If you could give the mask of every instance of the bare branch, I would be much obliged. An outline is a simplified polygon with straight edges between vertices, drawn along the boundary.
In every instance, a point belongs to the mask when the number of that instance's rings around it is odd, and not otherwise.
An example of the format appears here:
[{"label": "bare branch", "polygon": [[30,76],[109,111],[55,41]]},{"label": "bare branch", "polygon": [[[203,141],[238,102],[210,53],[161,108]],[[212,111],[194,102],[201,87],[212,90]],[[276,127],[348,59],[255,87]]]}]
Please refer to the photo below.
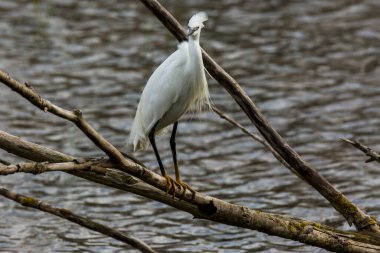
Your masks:
[{"label": "bare branch", "polygon": [[101,164],[97,161],[79,161],[75,162],[71,162],[53,163],[42,162],[38,163],[34,162],[30,163],[25,163],[6,165],[0,165],[0,175],[7,175],[21,172],[25,173],[40,174],[45,172],[62,171],[85,170],[92,171],[96,173],[103,174],[103,176],[106,172],[105,167],[106,166]]},{"label": "bare branch", "polygon": [[259,135],[252,133],[238,122],[231,117],[224,113],[214,105],[212,105],[211,108],[215,113],[219,115],[219,116],[238,128],[247,135],[251,137],[251,138],[264,145],[264,146],[268,146],[267,142],[261,137]]},{"label": "bare branch", "polygon": [[43,211],[65,219],[94,231],[98,232],[113,238],[120,241],[128,244],[144,253],[155,253],[155,251],[144,242],[132,236],[126,234],[119,231],[106,226],[95,222],[87,218],[82,217],[74,213],[67,209],[60,208],[56,208],[47,203],[34,198],[29,196],[26,196],[12,192],[4,188],[0,188],[0,195],[17,202],[24,206],[29,207]]},{"label": "bare branch", "polygon": [[364,162],[366,163],[377,161],[379,164],[380,162],[380,155],[369,147],[357,141],[351,140],[345,138],[341,138],[341,140],[350,144],[360,150],[366,155],[370,157]]},{"label": "bare branch", "polygon": [[[162,191],[129,174],[114,168],[117,166],[113,165],[111,167],[106,169],[105,175],[100,174],[87,171],[71,171],[67,173],[104,185],[140,195],[166,204],[191,213],[198,209],[196,206],[184,201],[177,201]],[[23,158],[37,162],[44,162],[46,161],[54,163],[75,161],[80,159],[74,157],[28,141],[0,130],[0,148],[8,152]]]},{"label": "bare branch", "polygon": [[[380,251],[380,243],[376,237],[338,230],[313,222],[254,210],[241,206],[234,205],[215,198],[207,196],[204,197],[213,201],[214,207],[217,211],[210,215],[210,206],[198,206],[185,201],[178,201],[161,191],[123,172],[107,167],[105,175],[98,174],[88,171],[71,171],[70,174],[84,178],[91,181],[137,194],[169,205],[189,213],[198,218],[206,219],[221,223],[260,231],[268,234],[299,241],[304,243],[333,251],[356,252],[376,252]],[[0,130],[0,148],[19,156],[39,162],[43,161],[58,162],[73,161],[75,158],[31,142],[26,141],[21,138],[13,136]]]},{"label": "bare branch", "polygon": [[[277,153],[294,169],[303,179],[317,190],[321,195],[325,197],[338,212],[342,214],[350,225],[353,223],[358,230],[370,231],[380,233],[380,226],[371,222],[371,217],[354,204],[344,195],[332,185],[313,168],[308,164],[303,159],[280,135],[269,123],[246,93],[237,82],[202,49],[204,64],[209,73],[219,82],[239,105],[266,140]],[[186,40],[185,32],[179,23],[157,0],[140,0],[167,28],[179,41]]]}]

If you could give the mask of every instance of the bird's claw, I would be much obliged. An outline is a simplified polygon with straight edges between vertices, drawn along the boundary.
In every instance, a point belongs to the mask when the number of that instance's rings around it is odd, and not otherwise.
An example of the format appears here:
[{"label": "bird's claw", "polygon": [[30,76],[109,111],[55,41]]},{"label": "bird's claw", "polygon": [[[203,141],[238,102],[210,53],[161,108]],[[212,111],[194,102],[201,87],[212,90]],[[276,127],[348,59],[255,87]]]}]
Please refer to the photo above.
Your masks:
[{"label": "bird's claw", "polygon": [[165,175],[164,178],[165,178],[167,182],[167,186],[166,195],[170,193],[172,194],[173,198],[173,200],[176,196],[176,190],[178,189],[181,194],[179,195],[179,199],[183,199],[184,196],[186,192],[186,190],[189,190],[192,194],[192,198],[190,199],[194,199],[195,195],[195,190],[186,183],[180,180],[176,180],[172,179],[169,175]]},{"label": "bird's claw", "polygon": [[180,186],[179,190],[183,189],[183,191],[181,195],[178,197],[181,199],[183,198],[186,192],[186,190],[189,190],[192,194],[192,198],[190,199],[194,199],[195,195],[195,190],[186,183],[180,180],[176,180],[175,182]]},{"label": "bird's claw", "polygon": [[179,189],[180,192],[182,188],[182,186],[168,175],[166,175],[164,176],[167,182],[167,186],[168,186],[166,191],[166,195],[171,192],[171,193],[173,197],[173,199],[175,198],[176,194],[175,195],[176,191],[176,185],[178,190]]}]

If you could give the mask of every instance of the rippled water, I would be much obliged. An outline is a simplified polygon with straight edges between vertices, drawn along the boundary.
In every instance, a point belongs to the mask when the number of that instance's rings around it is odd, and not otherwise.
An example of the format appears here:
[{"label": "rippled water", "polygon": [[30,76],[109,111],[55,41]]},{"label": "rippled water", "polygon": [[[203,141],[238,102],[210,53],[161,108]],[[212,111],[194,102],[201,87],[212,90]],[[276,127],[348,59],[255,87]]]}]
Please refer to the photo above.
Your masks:
[{"label": "rippled water", "polygon": [[[375,164],[362,164],[364,157],[357,151],[339,141],[340,137],[356,138],[380,151],[379,125],[380,121],[380,4],[379,0],[345,1],[228,1],[203,1],[162,1],[184,26],[191,15],[200,10],[208,11],[209,18],[200,43],[220,64],[236,78],[275,127],[304,158],[352,200],[372,215],[380,215],[380,167]],[[175,49],[177,42],[158,21],[137,1],[18,1],[2,0],[0,4],[0,67],[19,79],[30,82],[42,95],[58,105],[68,109],[81,108],[90,123],[115,145],[122,148],[127,137],[140,94],[150,73]],[[201,192],[252,208],[304,218],[348,229],[343,219],[316,192],[285,169],[264,148],[212,113],[204,111],[196,121],[186,118],[180,122],[177,142],[183,178]],[[1,185],[21,193],[35,196],[61,207],[65,207],[121,230],[129,231],[161,252],[322,252],[317,248],[251,231],[194,219],[189,215],[138,196],[101,186],[61,173],[51,173],[37,176],[20,174],[0,178]],[[52,216],[21,207],[11,201],[0,199],[0,252],[121,252],[126,250],[121,243]],[[76,156],[104,155],[72,125],[49,114],[42,113],[4,86],[0,86],[0,128],[13,134]],[[208,79],[213,103],[254,131],[248,119],[224,90],[214,80]],[[164,163],[171,165],[171,155],[167,136],[158,141]],[[150,166],[157,166],[152,151],[135,154]],[[13,162],[20,160],[0,150],[0,157]]]}]

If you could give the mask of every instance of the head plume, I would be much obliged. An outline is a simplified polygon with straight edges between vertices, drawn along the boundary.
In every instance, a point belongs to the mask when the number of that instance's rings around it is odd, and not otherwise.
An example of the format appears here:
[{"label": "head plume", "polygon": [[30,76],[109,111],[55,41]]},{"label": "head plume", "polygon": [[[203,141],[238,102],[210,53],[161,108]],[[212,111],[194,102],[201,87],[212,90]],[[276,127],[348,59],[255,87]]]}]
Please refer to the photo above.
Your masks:
[{"label": "head plume", "polygon": [[206,13],[204,12],[200,12],[198,13],[197,13],[190,18],[188,25],[188,27],[193,28],[197,27],[202,28],[204,27],[203,22],[207,21],[208,19],[208,17]]}]

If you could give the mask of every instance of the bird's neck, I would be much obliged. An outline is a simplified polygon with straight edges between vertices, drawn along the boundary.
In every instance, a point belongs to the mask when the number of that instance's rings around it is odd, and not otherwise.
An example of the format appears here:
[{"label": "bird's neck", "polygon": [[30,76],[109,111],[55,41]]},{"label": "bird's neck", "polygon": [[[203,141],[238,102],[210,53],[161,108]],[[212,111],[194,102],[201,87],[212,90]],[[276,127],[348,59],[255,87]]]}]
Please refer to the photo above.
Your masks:
[{"label": "bird's neck", "polygon": [[194,68],[194,66],[197,66],[203,69],[203,64],[202,57],[201,48],[199,44],[199,34],[200,36],[199,32],[194,39],[193,36],[190,36],[189,39],[188,44],[189,42],[189,62],[191,67]]},{"label": "bird's neck", "polygon": [[189,42],[189,44],[195,45],[199,47],[200,33],[199,31],[196,35],[193,35],[189,36],[188,40]]}]

